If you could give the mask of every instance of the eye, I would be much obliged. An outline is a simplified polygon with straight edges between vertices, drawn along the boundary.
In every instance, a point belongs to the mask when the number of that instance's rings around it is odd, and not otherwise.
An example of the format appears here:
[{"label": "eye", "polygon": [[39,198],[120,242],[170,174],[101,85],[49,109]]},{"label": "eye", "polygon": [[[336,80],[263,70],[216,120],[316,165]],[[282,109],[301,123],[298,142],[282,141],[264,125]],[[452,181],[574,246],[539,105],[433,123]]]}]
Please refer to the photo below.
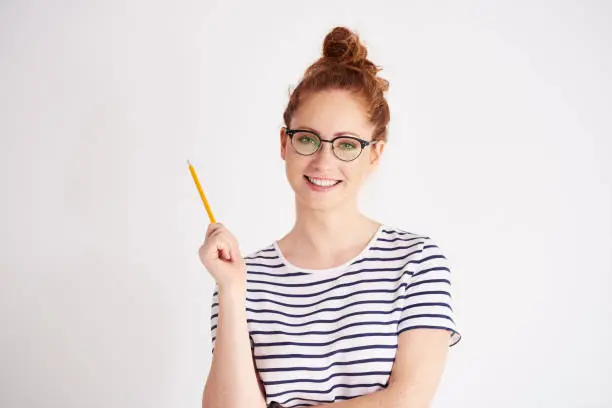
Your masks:
[{"label": "eye", "polygon": [[303,144],[316,144],[316,140],[313,136],[306,134],[302,134],[298,137],[298,141]]},{"label": "eye", "polygon": [[337,147],[344,151],[350,151],[355,150],[360,148],[360,147],[359,143],[355,140],[351,139],[339,139],[336,144]]}]

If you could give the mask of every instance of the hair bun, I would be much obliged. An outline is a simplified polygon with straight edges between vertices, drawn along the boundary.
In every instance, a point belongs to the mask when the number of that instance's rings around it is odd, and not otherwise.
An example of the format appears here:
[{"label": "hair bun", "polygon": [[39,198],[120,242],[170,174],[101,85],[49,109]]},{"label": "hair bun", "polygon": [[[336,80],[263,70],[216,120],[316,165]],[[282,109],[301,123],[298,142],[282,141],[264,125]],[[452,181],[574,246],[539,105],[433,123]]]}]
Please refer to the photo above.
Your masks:
[{"label": "hair bun", "polygon": [[360,43],[359,36],[345,27],[335,27],[325,38],[323,45],[323,56],[327,58],[335,60],[340,63],[346,63],[360,65],[366,60],[367,54],[367,49]]},{"label": "hair bun", "polygon": [[372,62],[367,59],[367,49],[360,41],[358,34],[345,27],[335,27],[327,35],[323,43],[323,58],[335,63],[354,67],[375,76],[379,70]]}]

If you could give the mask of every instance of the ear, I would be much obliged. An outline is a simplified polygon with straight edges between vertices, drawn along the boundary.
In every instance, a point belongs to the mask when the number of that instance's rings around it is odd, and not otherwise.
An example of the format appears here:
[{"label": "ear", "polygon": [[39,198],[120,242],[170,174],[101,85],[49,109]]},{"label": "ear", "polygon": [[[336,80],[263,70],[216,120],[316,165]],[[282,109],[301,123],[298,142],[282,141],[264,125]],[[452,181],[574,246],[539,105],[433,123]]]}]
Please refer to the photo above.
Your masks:
[{"label": "ear", "polygon": [[286,128],[282,127],[280,131],[280,138],[281,156],[282,160],[285,160],[286,154],[288,136],[285,132]]},{"label": "ear", "polygon": [[371,145],[370,156],[370,165],[374,166],[374,167],[378,166],[380,158],[381,157],[385,147],[386,142],[383,140],[381,140],[372,146]]}]

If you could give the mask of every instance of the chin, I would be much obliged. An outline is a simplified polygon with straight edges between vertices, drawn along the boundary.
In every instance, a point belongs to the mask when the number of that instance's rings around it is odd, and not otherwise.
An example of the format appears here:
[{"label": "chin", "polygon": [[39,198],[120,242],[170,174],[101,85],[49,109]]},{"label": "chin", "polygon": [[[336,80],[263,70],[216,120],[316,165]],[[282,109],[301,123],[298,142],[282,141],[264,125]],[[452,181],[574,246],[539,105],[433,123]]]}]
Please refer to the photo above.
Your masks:
[{"label": "chin", "polygon": [[306,187],[295,193],[299,202],[304,206],[312,210],[319,211],[327,211],[336,209],[343,206],[348,197],[340,191],[332,193],[325,193],[323,194],[311,191],[308,187]]},{"label": "chin", "polygon": [[340,207],[340,202],[337,200],[314,200],[310,199],[298,198],[299,202],[304,206],[309,209],[313,211],[330,211]]}]

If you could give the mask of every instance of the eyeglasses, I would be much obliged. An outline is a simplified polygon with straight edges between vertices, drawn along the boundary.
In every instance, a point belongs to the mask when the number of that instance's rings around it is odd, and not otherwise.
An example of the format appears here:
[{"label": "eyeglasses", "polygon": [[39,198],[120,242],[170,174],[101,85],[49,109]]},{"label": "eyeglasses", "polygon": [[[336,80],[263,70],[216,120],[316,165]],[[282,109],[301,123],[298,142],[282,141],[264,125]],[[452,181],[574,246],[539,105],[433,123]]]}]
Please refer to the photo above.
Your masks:
[{"label": "eyeglasses", "polygon": [[343,161],[352,161],[359,157],[361,153],[366,146],[373,145],[379,140],[370,141],[366,141],[356,137],[350,136],[337,136],[330,140],[323,139],[314,131],[298,129],[286,129],[285,133],[290,137],[292,146],[297,153],[306,156],[312,155],[318,151],[322,147],[322,142],[326,142],[331,144],[334,155],[339,159]]}]

